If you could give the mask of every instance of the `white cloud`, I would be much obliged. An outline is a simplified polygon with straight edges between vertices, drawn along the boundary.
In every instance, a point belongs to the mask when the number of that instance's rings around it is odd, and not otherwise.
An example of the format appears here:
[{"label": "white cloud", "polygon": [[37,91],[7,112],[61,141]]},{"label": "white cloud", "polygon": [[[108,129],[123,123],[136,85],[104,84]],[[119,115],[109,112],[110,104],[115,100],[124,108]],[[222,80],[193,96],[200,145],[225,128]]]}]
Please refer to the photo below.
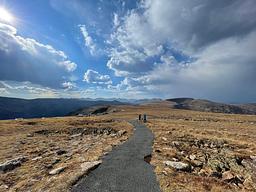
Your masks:
[{"label": "white cloud", "polygon": [[187,96],[205,98],[222,101],[249,102],[255,101],[256,93],[256,86],[254,83],[256,80],[256,59],[254,51],[256,47],[256,6],[255,1],[250,0],[246,1],[237,0],[235,1],[208,1],[202,0],[194,1],[180,0],[182,1],[166,0],[147,0],[142,2],[138,10],[131,10],[125,17],[121,19],[123,21],[112,35],[110,41],[113,46],[107,66],[114,71],[116,75],[123,76],[124,80],[119,85],[110,87],[118,89],[122,87],[123,90],[139,90],[145,93],[145,95],[154,95],[162,97],[172,97]]},{"label": "white cloud", "polygon": [[64,89],[69,90],[77,87],[75,83],[73,82],[66,82],[62,83],[62,85]]},{"label": "white cloud", "polygon": [[88,82],[86,83],[101,84],[99,85],[108,84],[112,84],[112,83],[111,79],[109,75],[104,75],[100,74],[96,71],[89,69],[84,75],[84,81]]},{"label": "white cloud", "polygon": [[119,17],[117,13],[114,13],[113,16],[113,24],[115,28],[119,26],[120,24],[120,22]]},{"label": "white cloud", "polygon": [[[1,96],[11,97],[26,98],[31,98],[29,99],[36,98],[78,98],[93,97],[95,93],[95,90],[88,88],[90,89],[86,89],[75,87],[74,88],[75,85],[72,86],[71,82],[66,82],[66,89],[55,89],[47,87],[44,87],[40,85],[33,84],[29,82],[4,81],[0,81],[0,92]],[[68,90],[68,85],[69,87],[71,86],[73,88],[69,89]]]},{"label": "white cloud", "polygon": [[87,30],[85,25],[79,25],[79,27],[84,39],[85,46],[88,48],[91,55],[95,55],[97,51],[96,46],[96,45],[93,40],[93,39],[89,34]]},{"label": "white cloud", "polygon": [[61,87],[62,82],[69,78],[71,72],[75,70],[77,65],[73,62],[69,60],[66,54],[62,51],[56,50],[50,45],[46,45],[39,42],[33,39],[29,38],[25,38],[17,34],[17,30],[12,26],[0,23],[0,56],[1,60],[0,71],[0,80],[25,81],[29,81],[33,83],[40,84],[44,86],[55,87]]}]

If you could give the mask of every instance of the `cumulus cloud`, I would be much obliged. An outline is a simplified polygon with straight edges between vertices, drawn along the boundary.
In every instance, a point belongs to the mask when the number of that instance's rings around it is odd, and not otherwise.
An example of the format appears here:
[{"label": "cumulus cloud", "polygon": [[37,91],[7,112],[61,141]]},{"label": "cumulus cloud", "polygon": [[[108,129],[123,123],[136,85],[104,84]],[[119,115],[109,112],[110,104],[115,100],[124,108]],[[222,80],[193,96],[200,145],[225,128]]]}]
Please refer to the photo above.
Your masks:
[{"label": "cumulus cloud", "polygon": [[0,80],[23,81],[28,81],[45,86],[56,88],[60,88],[64,80],[69,78],[71,72],[75,70],[77,65],[73,62],[68,59],[67,55],[63,52],[55,49],[50,45],[46,45],[39,42],[33,39],[29,38],[25,38],[17,34],[17,30],[12,26],[0,23],[0,56],[1,60],[0,71]]},{"label": "cumulus cloud", "polygon": [[112,84],[112,83],[111,79],[109,75],[103,75],[99,73],[96,71],[89,69],[89,71],[88,69],[84,75],[84,81],[88,83],[99,84],[99,85],[108,84]]},{"label": "cumulus cloud", "polygon": [[77,87],[75,83],[73,82],[66,82],[62,83],[62,85],[64,89],[69,90]]},{"label": "cumulus cloud", "polygon": [[256,80],[256,59],[254,51],[256,48],[256,26],[256,3],[252,0],[245,1],[239,0],[232,1],[186,0],[177,1],[171,0],[146,0],[141,3],[137,9],[129,11],[117,28],[111,36],[111,45],[113,45],[107,65],[110,69],[114,70],[117,75],[124,77],[124,80],[116,87],[122,87],[125,89],[143,90],[146,94],[151,94],[162,97],[189,96],[224,101],[235,101],[233,102],[245,101],[252,102],[256,96],[256,88],[254,83]]}]

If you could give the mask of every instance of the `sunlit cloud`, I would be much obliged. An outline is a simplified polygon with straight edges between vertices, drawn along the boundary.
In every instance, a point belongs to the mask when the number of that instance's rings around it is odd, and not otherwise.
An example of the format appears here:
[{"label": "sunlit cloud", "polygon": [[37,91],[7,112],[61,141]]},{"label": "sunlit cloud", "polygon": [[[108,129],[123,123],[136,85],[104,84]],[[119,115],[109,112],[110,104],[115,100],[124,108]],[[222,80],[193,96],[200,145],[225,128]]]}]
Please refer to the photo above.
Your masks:
[{"label": "sunlit cloud", "polygon": [[8,23],[13,23],[15,19],[14,18],[14,17],[6,8],[2,7],[0,7],[0,21]]}]

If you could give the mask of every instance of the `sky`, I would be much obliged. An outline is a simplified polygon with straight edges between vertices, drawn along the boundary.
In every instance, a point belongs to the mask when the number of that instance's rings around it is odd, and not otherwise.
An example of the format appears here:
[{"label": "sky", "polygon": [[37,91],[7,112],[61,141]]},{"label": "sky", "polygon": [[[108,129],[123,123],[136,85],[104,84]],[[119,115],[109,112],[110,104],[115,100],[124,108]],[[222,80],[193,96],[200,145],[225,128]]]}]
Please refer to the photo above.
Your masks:
[{"label": "sky", "polygon": [[130,99],[188,97],[207,99],[223,102],[236,103],[256,102],[256,0],[250,0],[128,0],[0,0],[0,96],[27,98],[123,98]]}]

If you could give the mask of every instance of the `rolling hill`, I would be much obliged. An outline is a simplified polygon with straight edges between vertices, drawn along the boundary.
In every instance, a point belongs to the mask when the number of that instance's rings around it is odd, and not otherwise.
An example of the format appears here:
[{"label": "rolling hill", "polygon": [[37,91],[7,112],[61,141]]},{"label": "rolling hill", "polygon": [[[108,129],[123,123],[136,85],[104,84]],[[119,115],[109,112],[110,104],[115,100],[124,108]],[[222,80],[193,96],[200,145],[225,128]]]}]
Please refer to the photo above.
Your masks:
[{"label": "rolling hill", "polygon": [[253,115],[256,114],[256,104],[229,104],[219,103],[207,100],[198,99],[188,98],[176,98],[172,99],[167,99],[167,101],[175,103],[173,104],[173,108],[178,109],[182,109],[198,111],[207,112],[227,113],[234,114],[249,114]]},{"label": "rolling hill", "polygon": [[30,99],[32,100],[26,99],[12,98],[4,97],[0,97],[0,119],[2,119],[27,118],[50,117],[61,116],[65,116],[71,112],[82,108],[99,105],[118,105],[123,103],[116,101],[103,101],[105,100],[90,101],[82,99]]}]

